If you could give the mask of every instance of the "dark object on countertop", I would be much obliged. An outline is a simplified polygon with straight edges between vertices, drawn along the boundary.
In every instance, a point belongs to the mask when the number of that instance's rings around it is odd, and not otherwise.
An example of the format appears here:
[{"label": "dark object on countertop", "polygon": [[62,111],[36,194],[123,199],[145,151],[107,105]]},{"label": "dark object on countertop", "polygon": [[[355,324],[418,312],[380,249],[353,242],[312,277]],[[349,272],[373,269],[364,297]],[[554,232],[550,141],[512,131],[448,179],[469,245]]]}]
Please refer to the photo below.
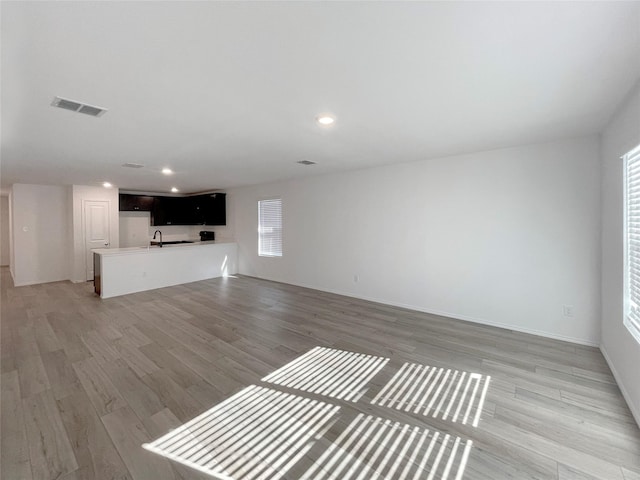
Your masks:
[{"label": "dark object on countertop", "polygon": [[213,231],[201,231],[199,232],[201,241],[206,241],[215,240],[215,232]]},{"label": "dark object on countertop", "polygon": [[162,247],[162,245],[167,245],[184,244],[188,244],[195,243],[194,241],[190,240],[175,240],[177,241],[173,241],[157,242],[151,241],[150,244],[152,246],[158,246]]}]

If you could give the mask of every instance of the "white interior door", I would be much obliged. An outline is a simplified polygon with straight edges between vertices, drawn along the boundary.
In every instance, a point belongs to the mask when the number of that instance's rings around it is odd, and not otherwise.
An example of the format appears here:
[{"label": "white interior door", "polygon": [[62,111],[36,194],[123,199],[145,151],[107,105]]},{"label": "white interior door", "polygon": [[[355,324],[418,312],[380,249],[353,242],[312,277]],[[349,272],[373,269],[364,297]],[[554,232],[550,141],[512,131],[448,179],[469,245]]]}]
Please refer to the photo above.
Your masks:
[{"label": "white interior door", "polygon": [[103,248],[107,248],[111,245],[109,222],[109,217],[110,201],[92,201],[84,200],[84,221],[85,243],[86,275],[88,280],[93,280],[94,276],[93,257],[92,249]]}]

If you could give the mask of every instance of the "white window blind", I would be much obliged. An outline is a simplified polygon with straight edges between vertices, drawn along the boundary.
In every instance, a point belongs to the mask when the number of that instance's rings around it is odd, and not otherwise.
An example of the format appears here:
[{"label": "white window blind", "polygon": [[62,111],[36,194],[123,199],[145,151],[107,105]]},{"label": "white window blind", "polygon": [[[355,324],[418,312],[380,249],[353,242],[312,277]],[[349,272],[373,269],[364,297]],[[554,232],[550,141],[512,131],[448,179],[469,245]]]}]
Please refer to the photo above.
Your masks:
[{"label": "white window blind", "polygon": [[263,200],[258,202],[258,250],[259,256],[282,256],[282,199],[271,199],[269,200]]},{"label": "white window blind", "polygon": [[640,342],[640,145],[623,157],[625,161],[625,196],[626,202],[625,209],[626,215],[625,230],[626,238],[625,291],[625,310],[624,323],[636,339]]}]

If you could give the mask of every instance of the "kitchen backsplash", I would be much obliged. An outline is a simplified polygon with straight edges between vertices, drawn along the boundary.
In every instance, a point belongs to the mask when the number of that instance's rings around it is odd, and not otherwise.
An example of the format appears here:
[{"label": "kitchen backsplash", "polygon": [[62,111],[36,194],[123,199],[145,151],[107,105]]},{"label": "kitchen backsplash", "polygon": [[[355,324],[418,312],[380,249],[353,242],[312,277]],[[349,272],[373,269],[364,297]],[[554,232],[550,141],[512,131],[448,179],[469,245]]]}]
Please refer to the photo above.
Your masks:
[{"label": "kitchen backsplash", "polygon": [[122,248],[148,245],[153,236],[155,230],[161,230],[163,241],[188,240],[200,240],[199,231],[204,230],[216,232],[216,241],[229,241],[233,239],[229,233],[231,229],[227,226],[205,226],[201,225],[191,226],[184,226],[172,225],[156,227],[150,226],[150,212],[121,211],[119,217],[120,239],[120,247]]}]

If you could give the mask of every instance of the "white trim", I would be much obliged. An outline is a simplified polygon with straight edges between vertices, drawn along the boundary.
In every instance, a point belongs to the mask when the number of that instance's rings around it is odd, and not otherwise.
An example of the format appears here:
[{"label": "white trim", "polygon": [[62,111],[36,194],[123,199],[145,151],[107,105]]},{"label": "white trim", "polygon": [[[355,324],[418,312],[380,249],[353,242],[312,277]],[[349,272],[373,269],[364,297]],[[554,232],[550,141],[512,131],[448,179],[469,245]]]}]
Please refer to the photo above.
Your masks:
[{"label": "white trim", "polygon": [[[69,279],[65,278],[60,278],[62,279],[41,280],[29,281],[16,284],[14,281],[14,287],[21,287],[28,286],[45,284],[62,282],[66,282],[68,281],[72,283]],[[76,282],[79,283],[85,283],[83,282]]]},{"label": "white trim", "polygon": [[636,146],[632,148],[632,149],[622,156],[623,160],[624,159],[628,157],[633,157],[639,154],[640,154],[640,145],[636,145]]},{"label": "white trim", "polygon": [[[630,280],[631,275],[637,276],[640,270],[636,256],[638,252],[638,241],[635,233],[630,233],[638,228],[637,213],[630,224],[629,206],[636,210],[640,204],[640,200],[634,194],[630,194],[630,183],[640,180],[640,173],[637,169],[640,165],[640,144],[621,157],[624,163],[623,171],[624,187],[623,209],[624,217],[623,233],[624,237],[623,247],[624,259],[623,272],[624,276],[623,285],[624,289],[623,304],[623,324],[635,340],[640,344],[640,323],[638,303],[639,303],[637,288],[632,288]],[[635,168],[630,178],[629,172],[630,168]],[[636,183],[632,188],[637,188]],[[629,241],[632,236],[634,240]]]},{"label": "white trim", "polygon": [[[425,308],[424,307],[385,300],[380,299],[337,290],[324,288],[301,283],[289,283],[274,279],[253,276],[254,278],[297,286],[334,294],[373,302],[385,305],[398,307],[429,314],[441,316],[473,323],[495,327],[522,333],[529,334],[551,339],[558,340],[591,347],[600,347],[600,341],[561,335],[539,330],[526,328],[475,317]],[[249,278],[253,275],[240,274]]]},{"label": "white trim", "polygon": [[[258,208],[257,228],[258,236],[258,257],[264,257],[279,258],[283,256],[283,202],[281,197],[268,199],[258,200],[257,204]],[[265,229],[269,229],[277,233],[275,236],[265,233]],[[279,227],[271,226],[279,219]],[[264,246],[265,242],[270,246],[268,248]],[[269,215],[275,212],[275,215]]]},{"label": "white trim", "polygon": [[623,320],[623,324],[626,328],[631,336],[640,344],[640,329],[628,315],[625,315]]},{"label": "white trim", "polygon": [[615,379],[617,384],[620,389],[630,411],[639,427],[640,427],[640,409],[633,403],[631,395],[628,392],[625,387],[621,377],[618,373],[604,346],[605,345],[600,344],[600,350],[612,373]]},{"label": "white trim", "polygon": [[89,264],[87,263],[89,250],[96,250],[87,248],[87,226],[86,221],[87,207],[89,203],[99,203],[106,204],[106,218],[107,222],[106,225],[108,229],[108,243],[107,248],[110,248],[112,243],[113,237],[111,219],[111,213],[112,204],[111,200],[105,199],[94,200],[89,198],[82,198],[81,211],[82,245],[83,262],[84,268],[83,277],[84,281],[92,281],[92,278],[86,278],[87,276]]}]

